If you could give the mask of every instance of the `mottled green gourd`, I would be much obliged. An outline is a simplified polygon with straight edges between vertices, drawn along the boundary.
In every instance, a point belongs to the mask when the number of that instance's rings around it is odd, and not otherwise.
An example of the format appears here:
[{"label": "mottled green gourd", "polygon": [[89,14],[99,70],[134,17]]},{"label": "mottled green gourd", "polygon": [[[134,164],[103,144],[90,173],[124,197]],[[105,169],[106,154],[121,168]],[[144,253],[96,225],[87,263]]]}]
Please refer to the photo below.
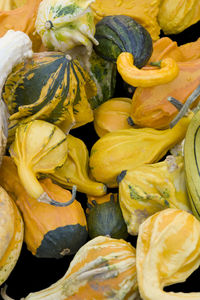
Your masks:
[{"label": "mottled green gourd", "polygon": [[[109,194],[109,197],[102,203],[98,203],[98,199],[92,201],[92,205],[89,204],[88,214],[87,218],[88,230],[90,238],[93,238],[99,236],[109,236],[113,238],[121,238],[126,239],[128,235],[127,229],[118,200],[117,194]],[[106,196],[100,198],[107,198]]]},{"label": "mottled green gourd", "polygon": [[77,60],[73,60],[69,55],[65,55],[59,52],[42,52],[34,54],[32,59],[23,63],[17,65],[9,75],[5,83],[3,94],[3,99],[6,103],[8,107],[10,115],[9,132],[9,140],[12,141],[16,129],[20,123],[25,123],[37,119],[41,119],[57,125],[62,126],[63,131],[67,131],[76,124],[76,126],[93,120],[93,113],[87,99],[96,94],[96,87],[87,72],[86,73]]}]

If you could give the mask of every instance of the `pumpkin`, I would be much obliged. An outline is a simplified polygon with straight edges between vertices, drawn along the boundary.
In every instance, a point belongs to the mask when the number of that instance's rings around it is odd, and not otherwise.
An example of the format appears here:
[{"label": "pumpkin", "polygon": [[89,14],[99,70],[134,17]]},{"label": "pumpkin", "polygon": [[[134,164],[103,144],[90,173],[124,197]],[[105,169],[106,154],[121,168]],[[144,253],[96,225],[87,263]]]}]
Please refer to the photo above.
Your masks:
[{"label": "pumpkin", "polygon": [[121,16],[107,16],[97,23],[96,28],[95,38],[98,40],[99,44],[93,46],[97,54],[105,59],[111,61],[115,63],[120,53],[125,52],[131,53],[134,57],[134,61],[135,65],[139,68],[143,67],[149,59],[152,53],[152,40],[149,34],[146,29],[129,16],[119,15]]},{"label": "pumpkin", "polygon": [[107,133],[117,130],[131,128],[131,126],[128,122],[128,118],[130,114],[131,104],[131,99],[129,98],[124,98],[120,97],[122,98],[113,98],[108,100],[104,103],[103,103],[98,107],[94,110],[94,126],[95,130],[99,137],[101,137]]},{"label": "pumpkin", "polygon": [[37,119],[43,119],[49,122],[60,125],[64,131],[68,131],[73,125],[82,125],[93,120],[93,116],[92,109],[86,99],[96,94],[96,87],[89,75],[85,72],[77,61],[72,60],[70,56],[55,52],[34,53],[32,60],[17,65],[13,70],[8,77],[4,87],[3,98],[7,105],[10,113],[9,134],[9,140],[12,140],[16,129],[20,123],[25,123]]},{"label": "pumpkin", "polygon": [[177,34],[183,31],[187,28],[196,23],[200,20],[200,2],[197,0],[186,1],[176,0],[177,1],[169,0],[163,0],[165,1],[161,1],[159,9],[158,18],[158,22],[163,31],[166,35],[171,34]]},{"label": "pumpkin", "polygon": [[117,176],[124,170],[128,170],[133,169],[143,164],[154,163],[159,161],[167,152],[167,151],[184,138],[190,121],[193,116],[189,115],[182,118],[172,129],[158,130],[151,128],[134,128],[119,130],[108,133],[102,137],[92,146],[89,163],[91,174],[95,180],[102,182],[110,187],[117,187]]},{"label": "pumpkin", "polygon": [[[154,48],[153,59],[156,60],[164,59],[166,57],[177,59],[177,63],[179,68],[179,75],[173,80],[165,84],[160,84],[153,87],[142,88],[140,87],[136,88],[135,92],[132,99],[132,104],[130,113],[133,123],[141,127],[150,127],[160,129],[168,128],[170,123],[177,114],[177,109],[166,100],[170,96],[177,99],[182,103],[185,103],[190,94],[196,89],[199,84],[200,76],[200,61],[199,50],[200,40],[193,43],[186,44],[178,48],[176,44],[172,44],[169,40],[161,40],[163,41],[158,41]],[[193,103],[193,108],[199,102],[199,98]],[[198,51],[195,53],[195,49]],[[150,64],[152,61],[151,57]]]},{"label": "pumpkin", "polygon": [[37,177],[38,173],[52,173],[55,168],[63,165],[67,157],[68,152],[67,141],[67,136],[56,126],[47,122],[39,120],[36,120],[22,125],[17,128],[14,142],[10,145],[9,151],[11,156],[14,160],[17,167],[20,179],[25,189],[29,195],[36,199],[40,201],[48,201],[49,197],[41,185],[38,181]]},{"label": "pumpkin", "polygon": [[13,269],[18,259],[20,254],[23,241],[24,233],[24,224],[20,214],[17,207],[12,199],[4,189],[4,188],[0,186],[0,213],[1,217],[0,226],[0,241],[1,239],[0,248],[0,285],[4,283],[9,276]]},{"label": "pumpkin", "polygon": [[98,44],[94,37],[95,26],[93,20],[93,15],[89,6],[93,0],[73,0],[75,1],[67,0],[56,1],[54,0],[43,0],[40,5],[38,11],[37,17],[35,25],[38,33],[41,36],[44,46],[51,50],[55,50],[65,52],[68,50],[73,48],[78,45],[84,45],[87,49],[88,53],[91,54],[92,48],[93,43]]},{"label": "pumpkin", "polygon": [[139,227],[148,217],[161,210],[168,208],[176,208],[185,210],[191,213],[192,211],[187,193],[185,180],[183,155],[178,156],[168,155],[165,160],[157,163],[142,165],[128,171],[124,171],[118,176],[119,190],[119,201],[123,216],[128,228],[129,235],[137,235]]},{"label": "pumpkin", "polygon": [[1,74],[0,79],[0,164],[1,162],[1,158],[5,151],[6,146],[7,142],[8,130],[8,119],[9,115],[8,112],[7,107],[3,101],[1,96],[2,94],[3,87],[8,76],[12,69],[15,65],[32,56],[32,45],[30,40],[27,35],[22,32],[16,32],[10,29],[4,36],[0,38],[0,55],[1,59],[0,70]]},{"label": "pumpkin", "polygon": [[[110,297],[123,300],[130,299],[137,299],[138,295],[136,276],[135,259],[135,248],[128,243],[121,239],[116,239],[100,236],[91,240],[81,247],[74,257],[65,275],[59,280],[48,288],[34,293],[30,293],[24,300],[28,300],[41,299],[45,300],[54,299],[75,299],[88,300],[88,296],[92,299],[110,299]],[[8,299],[4,289],[1,293],[4,299]]]},{"label": "pumpkin", "polygon": [[[49,258],[61,258],[66,255],[70,255],[76,253],[81,246],[86,242],[88,234],[85,214],[81,204],[75,199],[73,203],[66,207],[59,207],[39,202],[28,194],[22,185],[17,172],[17,169],[11,157],[4,156],[2,165],[0,169],[0,183],[13,198],[22,213],[25,227],[25,235],[24,239],[28,249],[34,255],[38,257]],[[53,183],[49,178],[39,181],[45,192],[53,199],[57,202],[64,203],[71,198],[71,193]]]},{"label": "pumpkin", "polygon": [[124,15],[132,17],[136,21],[144,27],[150,33],[152,38],[154,41],[158,40],[160,32],[160,27],[157,20],[157,16],[159,11],[160,0],[151,1],[147,0],[114,0],[110,1],[106,0],[95,0],[91,5],[94,15],[96,24],[103,18],[107,16],[118,15]]},{"label": "pumpkin", "polygon": [[23,6],[7,11],[0,11],[0,37],[4,35],[8,30],[12,29],[16,31],[21,31],[25,33],[29,36],[33,43],[33,51],[37,51],[40,47],[42,42],[40,37],[35,31],[35,23],[37,15],[39,5],[41,1],[42,0],[27,0],[25,4]]},{"label": "pumpkin", "polygon": [[52,179],[63,186],[67,188],[71,188],[75,185],[79,192],[86,193],[95,196],[101,196],[105,194],[107,189],[105,185],[100,182],[97,182],[89,177],[89,165],[88,167],[89,159],[89,154],[87,148],[85,144],[82,140],[72,136],[72,135],[68,134],[67,138],[68,148],[68,156],[64,163],[61,167],[55,169],[53,173],[49,175]]},{"label": "pumpkin", "polygon": [[191,300],[200,298],[200,293],[181,293],[167,292],[162,289],[167,286],[178,283],[183,282],[199,267],[200,263],[199,246],[200,248],[200,222],[191,214],[183,210],[168,208],[168,209],[158,212],[145,220],[141,225],[139,229],[139,233],[137,241],[136,256],[137,277],[139,290],[142,299],[147,300],[179,300],[186,299]]},{"label": "pumpkin", "polygon": [[89,207],[87,219],[88,228],[88,232],[91,239],[99,235],[104,236],[109,236],[113,238],[119,238],[126,239],[128,235],[127,228],[120,208],[118,199],[117,194],[110,194],[100,197],[95,197],[89,196],[90,200],[92,203],[92,205],[88,204]]}]

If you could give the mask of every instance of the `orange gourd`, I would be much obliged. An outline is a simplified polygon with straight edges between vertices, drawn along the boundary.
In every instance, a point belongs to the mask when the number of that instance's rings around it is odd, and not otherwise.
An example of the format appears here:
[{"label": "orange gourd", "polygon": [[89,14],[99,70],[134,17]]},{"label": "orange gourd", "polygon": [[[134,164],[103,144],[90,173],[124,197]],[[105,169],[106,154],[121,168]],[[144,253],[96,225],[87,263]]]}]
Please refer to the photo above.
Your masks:
[{"label": "orange gourd", "polygon": [[[21,183],[17,173],[17,169],[11,157],[4,156],[0,170],[0,183],[14,199],[23,216],[25,227],[25,241],[29,250],[38,257],[61,258],[65,255],[76,253],[81,246],[86,242],[87,236],[87,228],[85,215],[80,203],[76,200],[68,206],[64,207],[57,207],[46,203],[42,203],[31,197],[27,193]],[[53,199],[59,202],[64,203],[71,198],[71,192],[62,188],[55,184],[54,185],[50,179],[45,179],[40,181],[41,184],[46,193]]]},{"label": "orange gourd", "polygon": [[[195,42],[186,44],[178,47],[176,43],[167,38],[163,38],[154,43],[153,53],[149,63],[161,60],[167,57],[170,57],[176,60],[179,68],[179,74],[175,79],[168,83],[146,88],[137,88],[133,96],[130,116],[134,123],[141,127],[150,127],[158,129],[163,129],[168,128],[170,123],[179,111],[166,99],[170,96],[175,98],[184,104],[186,100],[198,86],[200,81],[200,38]],[[200,99],[199,96],[192,106],[196,106]],[[148,65],[143,69],[154,68]]]},{"label": "orange gourd", "polygon": [[42,0],[27,0],[26,4],[13,10],[5,11],[0,11],[0,37],[4,35],[9,29],[12,29],[16,31],[22,31],[26,33],[31,39],[33,43],[33,51],[38,51],[42,43],[41,40],[40,36],[35,32],[35,23],[37,15],[39,5]]}]

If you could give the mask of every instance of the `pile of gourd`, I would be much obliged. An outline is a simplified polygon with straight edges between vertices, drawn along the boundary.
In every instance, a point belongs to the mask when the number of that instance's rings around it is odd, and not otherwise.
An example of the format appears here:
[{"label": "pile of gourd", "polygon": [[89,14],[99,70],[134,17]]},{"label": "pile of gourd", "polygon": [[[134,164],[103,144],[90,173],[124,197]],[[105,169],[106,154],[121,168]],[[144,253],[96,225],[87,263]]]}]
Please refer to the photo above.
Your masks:
[{"label": "pile of gourd", "polygon": [[[35,257],[60,259],[66,255],[75,255],[65,275],[55,283],[44,290],[30,294],[23,299],[63,300],[68,299],[136,299],[151,300],[200,299],[200,293],[177,293],[163,291],[165,286],[185,281],[200,265],[200,131],[200,111],[198,105],[200,98],[200,40],[179,46],[168,37],[159,38],[160,30],[167,34],[176,34],[200,20],[200,4],[198,0],[191,1],[169,0],[160,1],[96,0],[6,0],[0,6],[0,162],[0,274],[1,294],[3,299],[11,299],[6,293],[6,281],[18,260],[23,242]],[[91,132],[84,132],[84,124],[92,123],[98,137],[90,152],[83,140],[73,135],[73,130],[79,127],[82,133],[92,138]],[[127,96],[114,98],[118,76],[122,79]],[[129,235],[137,236],[137,247],[125,241]],[[87,210],[82,199],[80,195],[87,200]]]}]

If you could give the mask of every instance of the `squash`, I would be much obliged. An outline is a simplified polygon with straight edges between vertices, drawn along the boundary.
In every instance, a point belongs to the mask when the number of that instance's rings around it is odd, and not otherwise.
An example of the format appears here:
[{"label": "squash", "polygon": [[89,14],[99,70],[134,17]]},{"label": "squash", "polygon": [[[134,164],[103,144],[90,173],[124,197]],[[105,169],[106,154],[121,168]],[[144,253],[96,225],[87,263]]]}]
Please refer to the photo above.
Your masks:
[{"label": "squash", "polygon": [[61,167],[55,169],[53,173],[49,174],[50,177],[59,184],[67,188],[71,188],[75,185],[79,192],[86,193],[95,196],[101,196],[105,194],[107,189],[105,185],[100,182],[97,182],[89,177],[88,163],[89,159],[89,154],[87,148],[85,144],[82,140],[72,136],[72,135],[68,134],[67,138],[68,150],[68,156],[64,163]]},{"label": "squash", "polygon": [[[57,299],[75,299],[88,300],[88,294],[91,299],[110,299],[110,297],[123,300],[130,299],[137,299],[138,295],[136,276],[135,257],[135,248],[128,243],[121,239],[116,239],[100,236],[91,240],[81,247],[74,257],[65,275],[55,283],[43,290],[34,293],[30,293],[24,300],[32,300],[40,299],[44,300]],[[13,299],[5,295],[6,294],[5,288],[1,293],[3,299]]]},{"label": "squash", "polygon": [[0,226],[0,241],[1,239],[0,248],[0,285],[4,283],[7,279],[12,271],[18,259],[20,254],[23,241],[24,233],[24,224],[20,214],[14,202],[4,189],[0,185],[0,213],[1,217]]},{"label": "squash", "polygon": [[178,143],[184,138],[190,121],[193,116],[189,115],[182,118],[172,129],[158,130],[151,128],[134,128],[118,130],[108,133],[99,139],[92,147],[89,160],[90,172],[94,179],[103,183],[110,187],[117,187],[117,176],[124,170],[128,170],[133,169],[141,165],[151,163],[158,162],[167,152],[171,148]]},{"label": "squash", "polygon": [[152,40],[149,34],[143,26],[136,22],[132,17],[126,16],[121,15],[119,16],[107,16],[97,23],[96,28],[95,38],[98,40],[99,44],[94,46],[96,53],[100,56],[109,61],[116,62],[118,57],[120,53],[125,52],[131,53],[134,57],[134,61],[135,65],[139,68],[143,67],[149,59],[152,53]]},{"label": "squash", "polygon": [[[25,228],[25,234],[24,239],[28,249],[34,255],[38,257],[49,258],[61,258],[66,255],[71,255],[77,252],[80,247],[86,242],[88,236],[86,218],[80,203],[75,199],[73,203],[66,207],[59,207],[39,202],[34,198],[29,196],[22,185],[17,172],[17,169],[11,157],[4,156],[2,165],[0,169],[0,183],[14,199],[23,216]],[[62,203],[71,198],[71,193],[54,184],[50,179],[45,179],[40,181],[40,183],[47,194],[53,199]]]},{"label": "squash", "polygon": [[86,48],[88,53],[91,54],[93,43],[98,44],[94,37],[95,27],[93,20],[93,15],[89,6],[94,0],[73,0],[75,1],[65,0],[58,1],[52,0],[43,0],[40,5],[38,11],[37,17],[35,25],[36,26],[36,30],[41,37],[45,47],[51,50],[55,50],[65,52],[73,48],[78,45],[84,45]]},{"label": "squash", "polygon": [[29,36],[33,43],[33,51],[37,51],[40,47],[42,42],[40,37],[35,31],[35,23],[37,15],[39,5],[42,0],[27,0],[25,4],[21,7],[19,7],[15,9],[7,11],[0,11],[0,37],[4,35],[7,31],[11,29],[15,31],[21,31],[25,33]]},{"label": "squash", "polygon": [[151,1],[147,0],[108,0],[95,0],[91,5],[94,15],[95,19],[95,23],[97,23],[103,18],[107,16],[118,15],[124,15],[132,17],[136,21],[144,27],[150,34],[153,40],[154,41],[158,40],[160,32],[160,27],[157,20],[157,16],[159,11],[160,0]]},{"label": "squash", "polygon": [[10,154],[14,161],[17,166],[20,179],[25,189],[30,196],[41,201],[46,201],[50,200],[48,195],[38,181],[37,177],[38,173],[52,173],[55,168],[63,165],[67,157],[68,153],[67,140],[67,136],[56,126],[47,122],[39,120],[36,120],[22,125],[17,128],[14,142],[11,145],[9,149]]},{"label": "squash", "polygon": [[191,214],[183,210],[168,208],[168,209],[158,212],[145,220],[141,225],[139,229],[139,233],[137,241],[136,256],[137,277],[139,290],[142,300],[181,300],[186,299],[191,300],[196,299],[200,299],[200,293],[183,293],[181,292],[177,293],[163,291],[164,287],[174,284],[184,282],[200,265],[200,257],[199,253],[200,241],[200,222]]},{"label": "squash", "polygon": [[8,130],[8,120],[9,114],[6,106],[2,99],[2,93],[3,87],[8,76],[12,69],[15,65],[32,56],[32,44],[30,40],[27,35],[22,32],[16,32],[10,29],[4,36],[0,38],[0,58],[1,56],[0,71],[1,74],[0,79],[0,165],[1,163],[1,159],[3,154],[4,154],[7,142]]},{"label": "squash", "polygon": [[[134,124],[141,127],[150,127],[158,129],[163,129],[168,128],[170,123],[177,114],[177,109],[166,100],[170,96],[177,99],[182,103],[185,103],[190,94],[196,89],[199,84],[200,76],[200,67],[199,46],[200,40],[195,43],[183,45],[177,49],[176,45],[165,41],[156,42],[158,43],[153,54],[153,59],[163,59],[168,56],[178,60],[177,62],[179,69],[179,73],[177,77],[169,83],[157,85],[153,87],[139,88],[141,87],[136,88],[135,92],[132,99],[132,103],[130,115]],[[199,98],[194,102],[192,107],[195,107],[199,101]],[[193,47],[197,50],[196,55],[192,50],[188,50]],[[150,64],[152,61],[151,57]],[[186,59],[189,61],[184,61]]]},{"label": "squash", "polygon": [[158,22],[163,31],[166,35],[173,34],[177,34],[183,31],[187,28],[196,23],[200,20],[200,2],[197,0],[184,1],[178,0],[175,1],[171,0],[163,0],[162,2],[161,0],[158,16]]},{"label": "squash", "polygon": [[[49,122],[60,125],[64,131],[68,131],[77,122],[79,126],[93,120],[93,116],[92,109],[86,99],[96,94],[96,87],[88,74],[83,70],[78,61],[72,60],[70,56],[55,52],[43,52],[34,54],[32,60],[17,65],[9,75],[5,84],[3,94],[3,98],[7,105],[10,113],[9,134],[9,141],[12,141],[16,129],[20,123],[25,123],[37,119],[43,119]],[[80,122],[80,116],[82,119]]]},{"label": "squash", "polygon": [[131,99],[129,98],[124,98],[120,97],[122,98],[113,98],[108,100],[104,103],[102,104],[94,110],[94,127],[96,132],[99,137],[101,137],[107,133],[117,130],[131,128],[131,126],[128,122],[128,118],[130,114],[131,106]]},{"label": "squash", "polygon": [[91,206],[88,201],[89,210],[87,210],[88,214],[87,218],[88,230],[89,235],[91,239],[99,235],[104,236],[109,236],[113,238],[119,238],[126,239],[128,235],[127,228],[120,208],[118,199],[118,195],[110,193],[110,194],[100,197],[95,197],[89,196],[90,202],[92,202]]},{"label": "squash", "polygon": [[192,211],[189,199],[187,194],[184,170],[184,163],[183,156],[178,156],[168,155],[165,160],[157,163],[142,165],[128,171],[124,171],[118,176],[119,192],[119,201],[123,216],[128,228],[129,235],[137,235],[139,227],[148,217],[161,210],[168,208],[175,208],[182,209],[191,213]]}]

